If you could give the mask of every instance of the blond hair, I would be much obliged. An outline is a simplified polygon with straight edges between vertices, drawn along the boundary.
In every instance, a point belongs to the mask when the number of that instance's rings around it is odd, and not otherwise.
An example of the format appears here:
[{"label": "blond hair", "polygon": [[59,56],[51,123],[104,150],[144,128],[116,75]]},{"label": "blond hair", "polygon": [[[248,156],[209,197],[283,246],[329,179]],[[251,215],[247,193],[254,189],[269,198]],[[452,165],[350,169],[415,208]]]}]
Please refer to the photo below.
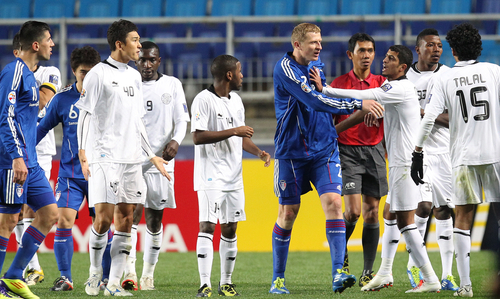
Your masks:
[{"label": "blond hair", "polygon": [[301,42],[305,41],[307,33],[311,32],[314,33],[320,33],[321,31],[319,27],[317,25],[309,23],[301,23],[294,28],[292,33],[291,40],[292,45],[293,47],[295,41]]}]

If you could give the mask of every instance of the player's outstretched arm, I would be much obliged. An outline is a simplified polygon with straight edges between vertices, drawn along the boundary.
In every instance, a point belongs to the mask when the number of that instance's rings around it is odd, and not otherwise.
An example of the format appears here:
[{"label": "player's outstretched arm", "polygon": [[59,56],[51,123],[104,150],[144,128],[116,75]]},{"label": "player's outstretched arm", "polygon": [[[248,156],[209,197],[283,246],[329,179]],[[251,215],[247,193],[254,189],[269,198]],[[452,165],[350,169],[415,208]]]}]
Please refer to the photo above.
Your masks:
[{"label": "player's outstretched arm", "polygon": [[206,131],[196,130],[193,134],[193,141],[195,145],[204,144],[209,144],[218,142],[229,138],[235,136],[252,138],[254,131],[252,127],[245,126],[238,127],[220,131]]},{"label": "player's outstretched arm", "polygon": [[262,150],[256,145],[253,142],[250,138],[245,137],[244,139],[243,137],[243,150],[258,157],[260,159],[265,162],[264,166],[267,167],[270,165],[270,154]]},{"label": "player's outstretched arm", "polygon": [[373,114],[375,117],[379,118],[383,117],[384,108],[383,107],[381,104],[374,100],[364,100],[362,104],[362,107],[361,111],[365,113],[363,114],[369,113]]}]

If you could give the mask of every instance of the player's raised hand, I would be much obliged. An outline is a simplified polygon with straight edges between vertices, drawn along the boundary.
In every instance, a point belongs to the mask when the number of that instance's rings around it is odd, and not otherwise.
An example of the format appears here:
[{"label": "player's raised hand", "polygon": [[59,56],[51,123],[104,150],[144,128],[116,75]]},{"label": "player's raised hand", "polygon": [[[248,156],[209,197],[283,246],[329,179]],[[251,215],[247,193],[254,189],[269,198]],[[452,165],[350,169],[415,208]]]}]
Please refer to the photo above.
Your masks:
[{"label": "player's raised hand", "polygon": [[86,157],[85,150],[79,150],[78,154],[81,166],[82,172],[84,176],[85,180],[89,181],[88,180],[91,175],[89,170],[89,166],[88,161]]},{"label": "player's raised hand", "polygon": [[21,157],[19,158],[13,159],[12,166],[13,172],[14,170],[14,175],[13,179],[15,184],[16,183],[22,185],[23,185],[27,178],[28,172],[28,170],[25,163],[23,158]]},{"label": "player's raised hand", "polygon": [[363,100],[362,107],[362,111],[363,111],[367,113],[372,113],[376,118],[380,118],[383,117],[383,113],[384,109],[382,105],[374,100]]},{"label": "player's raised hand", "polygon": [[168,173],[163,165],[163,164],[167,164],[169,163],[162,158],[157,156],[154,157],[150,159],[150,160],[155,167],[160,171],[162,175],[168,179],[170,182],[171,178],[170,175]]},{"label": "player's raised hand", "polygon": [[424,183],[423,178],[423,152],[417,153],[419,152],[414,152],[412,153],[413,159],[412,157],[411,173],[411,177],[417,186]]},{"label": "player's raised hand", "polygon": [[258,156],[261,160],[265,162],[264,166],[267,167],[270,165],[270,154],[265,151],[261,151],[258,155]]},{"label": "player's raised hand", "polygon": [[164,160],[169,161],[173,159],[176,155],[178,151],[179,145],[177,141],[173,140],[169,141],[171,142],[168,142],[163,151],[163,152],[162,156]]},{"label": "player's raised hand", "polygon": [[311,82],[316,86],[316,90],[319,92],[322,92],[323,87],[322,85],[320,73],[319,69],[318,69],[315,67],[314,67],[310,69],[310,74],[309,72]]},{"label": "player's raised hand", "polygon": [[251,138],[253,135],[254,131],[252,127],[246,126],[241,126],[234,129],[236,130],[235,134],[237,136],[242,137],[246,137]]}]

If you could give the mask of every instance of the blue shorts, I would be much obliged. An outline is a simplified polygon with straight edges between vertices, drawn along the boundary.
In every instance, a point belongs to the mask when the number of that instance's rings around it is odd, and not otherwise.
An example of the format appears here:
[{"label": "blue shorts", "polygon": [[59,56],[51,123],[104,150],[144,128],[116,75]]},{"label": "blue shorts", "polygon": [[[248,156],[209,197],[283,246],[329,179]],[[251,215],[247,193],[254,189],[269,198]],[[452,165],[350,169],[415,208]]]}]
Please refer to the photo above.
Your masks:
[{"label": "blue shorts", "polygon": [[0,213],[9,214],[15,214],[20,212],[23,204],[28,204],[32,210],[36,212],[39,209],[50,204],[54,204],[55,202],[54,194],[49,182],[46,177],[45,173],[39,165],[28,169],[27,179],[23,185],[13,183],[13,177],[14,173],[12,169],[0,169],[0,186],[2,191],[0,198]]},{"label": "blue shorts", "polygon": [[275,195],[279,197],[279,203],[285,205],[300,204],[300,196],[312,190],[311,183],[315,186],[320,196],[325,193],[333,192],[341,194],[342,182],[341,169],[337,144],[335,143],[333,147],[306,159],[275,159],[274,182]]},{"label": "blue shorts", "polygon": [[56,193],[55,197],[57,202],[58,208],[70,208],[78,211],[85,197],[88,197],[88,183],[85,179],[69,178],[59,177],[56,187]]}]

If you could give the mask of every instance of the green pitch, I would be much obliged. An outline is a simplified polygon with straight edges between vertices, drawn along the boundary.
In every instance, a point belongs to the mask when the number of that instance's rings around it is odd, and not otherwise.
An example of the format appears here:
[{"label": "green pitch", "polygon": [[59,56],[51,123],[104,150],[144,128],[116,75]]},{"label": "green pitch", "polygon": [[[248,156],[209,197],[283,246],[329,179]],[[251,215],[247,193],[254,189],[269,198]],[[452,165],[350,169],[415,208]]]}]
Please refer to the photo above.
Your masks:
[{"label": "green pitch", "polygon": [[[274,298],[282,296],[297,298],[325,298],[333,296],[340,296],[344,298],[417,298],[453,297],[453,293],[449,291],[442,292],[438,294],[423,294],[411,295],[403,293],[411,287],[406,275],[407,252],[397,252],[393,270],[394,280],[394,287],[376,292],[362,293],[358,285],[345,291],[340,295],[332,293],[331,286],[331,265],[329,253],[305,252],[290,252],[288,262],[286,286],[291,291],[291,295],[276,295],[268,294],[272,276],[272,253],[242,253],[238,254],[233,280],[237,287],[237,291],[245,298]],[[193,251],[188,253],[162,253],[155,273],[155,283],[156,291],[141,291],[133,292],[135,298],[194,298],[199,287],[196,255]],[[73,274],[74,290],[69,292],[51,292],[49,289],[59,274],[54,254],[39,254],[40,262],[45,273],[45,280],[30,289],[41,298],[92,298],[85,294],[83,285],[88,277],[89,261],[88,254],[75,253],[73,260]],[[488,298],[495,270],[496,260],[494,255],[490,251],[471,252],[471,274],[474,294],[474,298]],[[362,253],[352,251],[349,255],[351,270],[358,279],[362,269]],[[215,290],[213,297],[217,296],[217,287],[220,274],[220,268],[218,252],[214,252],[214,264],[212,274],[212,285]],[[435,270],[440,278],[441,268],[439,253],[431,252],[430,257]],[[137,271],[139,278],[142,270],[142,253],[137,260]],[[3,271],[9,266],[14,254],[8,253]],[[380,253],[378,253],[374,269],[378,269],[380,262]],[[454,264],[454,273],[457,283],[459,283],[458,273]]]}]

